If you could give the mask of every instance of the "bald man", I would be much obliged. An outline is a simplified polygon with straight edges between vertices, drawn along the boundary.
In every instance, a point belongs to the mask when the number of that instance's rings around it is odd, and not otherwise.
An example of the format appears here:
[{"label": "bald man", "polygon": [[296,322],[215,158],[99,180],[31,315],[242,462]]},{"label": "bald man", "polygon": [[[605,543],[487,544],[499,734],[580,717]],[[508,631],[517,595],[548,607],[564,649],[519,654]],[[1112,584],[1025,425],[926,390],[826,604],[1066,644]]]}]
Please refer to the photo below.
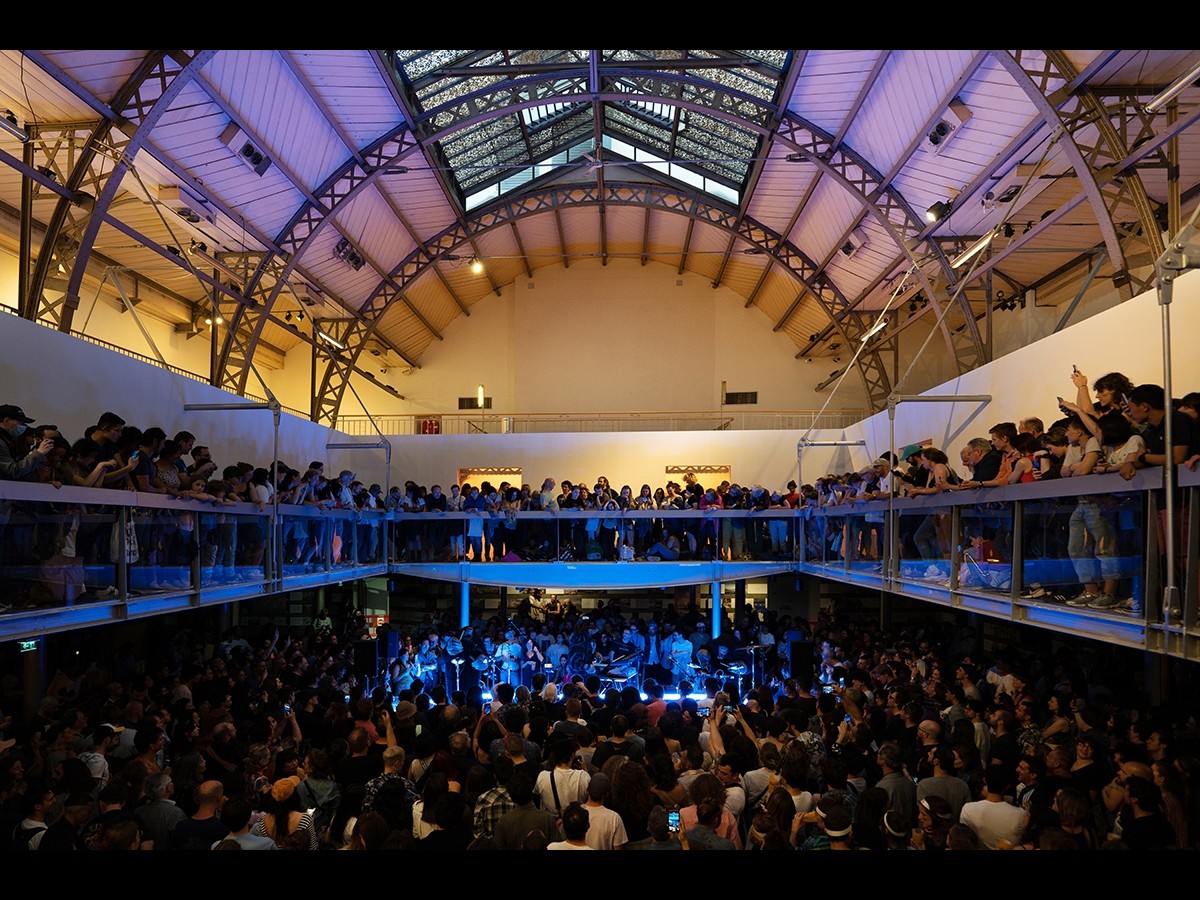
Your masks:
[{"label": "bald man", "polygon": [[195,799],[197,803],[197,811],[193,816],[181,820],[174,828],[172,835],[172,844],[176,849],[193,850],[206,850],[212,848],[213,844],[222,840],[229,834],[229,829],[223,821],[220,814],[225,802],[223,783],[216,779],[203,781],[195,790]]}]

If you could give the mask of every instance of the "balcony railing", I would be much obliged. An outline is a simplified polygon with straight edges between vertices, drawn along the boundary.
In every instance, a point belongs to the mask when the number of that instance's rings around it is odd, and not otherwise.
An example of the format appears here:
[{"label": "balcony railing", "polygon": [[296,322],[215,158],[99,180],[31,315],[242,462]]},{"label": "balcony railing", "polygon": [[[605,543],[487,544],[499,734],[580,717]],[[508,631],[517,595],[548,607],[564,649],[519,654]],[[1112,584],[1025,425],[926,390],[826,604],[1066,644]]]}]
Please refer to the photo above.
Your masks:
[{"label": "balcony railing", "polygon": [[[714,583],[798,571],[959,609],[1191,659],[1200,659],[1200,631],[1197,627],[1200,522],[1183,512],[1177,543],[1177,595],[1164,598],[1160,519],[1161,471],[1149,468],[1129,482],[1114,474],[815,509],[747,511],[592,511],[407,514],[282,505],[277,510],[242,503],[222,506],[125,491],[0,482],[0,639],[10,639],[389,573],[464,583],[538,587],[625,588]],[[1120,606],[1068,605],[1089,584],[1111,593]],[[1200,473],[1180,471],[1182,510],[1200,500]],[[664,528],[681,540],[678,559],[663,550]]]},{"label": "balcony railing", "polygon": [[720,410],[637,412],[552,413],[497,414],[491,411],[444,414],[431,413],[396,416],[339,416],[336,428],[350,435],[473,434],[527,433],[613,433],[664,431],[684,431],[805,430],[813,427],[843,429],[861,421],[872,413],[868,410],[793,410],[789,411],[733,410],[728,408]]},{"label": "balcony railing", "polygon": [[[435,513],[413,514],[282,505],[277,509],[241,503],[224,506],[127,491],[0,482],[0,639],[32,635],[395,572],[448,581],[501,585],[629,588],[732,580],[795,569],[800,523],[795,511],[700,513],[695,511],[609,512]],[[679,557],[654,545],[665,542],[664,525],[680,538]]]},{"label": "balcony railing", "polygon": [[[1116,473],[943,494],[804,510],[801,571],[914,597],[934,603],[1189,658],[1197,658],[1197,521],[1186,514],[1200,482],[1198,474],[1180,470],[1182,509],[1176,547],[1176,596],[1164,598],[1165,574],[1162,558],[1162,470],[1143,469],[1129,482]],[[1081,597],[1089,584],[1097,595],[1108,592],[1111,599]]]}]

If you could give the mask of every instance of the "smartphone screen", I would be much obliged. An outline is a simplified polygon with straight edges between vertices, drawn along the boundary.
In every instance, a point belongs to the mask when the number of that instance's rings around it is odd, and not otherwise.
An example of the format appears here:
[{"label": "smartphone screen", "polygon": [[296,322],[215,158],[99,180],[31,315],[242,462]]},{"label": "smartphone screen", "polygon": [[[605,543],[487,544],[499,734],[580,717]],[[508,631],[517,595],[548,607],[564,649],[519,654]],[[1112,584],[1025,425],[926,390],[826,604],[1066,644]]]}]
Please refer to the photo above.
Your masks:
[{"label": "smartphone screen", "polygon": [[678,810],[673,810],[668,812],[668,821],[669,831],[672,833],[677,833],[680,828],[680,814]]}]

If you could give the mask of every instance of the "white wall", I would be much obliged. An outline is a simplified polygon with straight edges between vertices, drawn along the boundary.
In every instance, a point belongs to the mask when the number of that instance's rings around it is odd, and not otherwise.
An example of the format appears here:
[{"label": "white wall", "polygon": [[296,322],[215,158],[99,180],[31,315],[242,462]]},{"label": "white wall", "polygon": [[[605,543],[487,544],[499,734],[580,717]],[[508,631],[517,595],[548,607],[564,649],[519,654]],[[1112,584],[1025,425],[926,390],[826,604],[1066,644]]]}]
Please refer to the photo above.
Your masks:
[{"label": "white wall", "polygon": [[[708,280],[662,264],[621,259],[604,266],[593,260],[573,262],[570,268],[547,266],[483,298],[443,330],[444,341],[431,343],[421,359],[421,368],[406,376],[396,368],[381,378],[407,398],[397,402],[373,387],[358,388],[373,415],[457,412],[458,397],[475,396],[477,384],[484,383],[494,413],[585,412],[717,409],[720,405],[722,380],[730,392],[758,391],[758,410],[817,409],[829,395],[813,390],[835,365],[822,358],[811,364],[794,359],[797,349],[784,334],[771,332],[771,321],[728,288],[713,289]],[[837,408],[864,408],[865,396],[860,378],[847,378],[833,405]],[[348,395],[341,411],[347,415],[361,411]]]},{"label": "white wall", "polygon": [[[1120,371],[1136,383],[1163,384],[1163,352],[1161,308],[1154,290],[1110,308],[1060,332],[1012,350],[1008,355],[930,390],[921,392],[901,391],[931,395],[991,394],[993,400],[985,406],[975,403],[902,403],[897,408],[894,448],[929,439],[956,463],[958,451],[973,437],[986,437],[992,425],[1036,415],[1047,424],[1059,418],[1056,396],[1074,400],[1077,391],[1071,380],[1073,364],[1089,377],[1089,385],[1104,374]],[[1177,397],[1200,388],[1200,359],[1192,345],[1200,329],[1200,273],[1190,273],[1177,280],[1170,309],[1172,342],[1172,394]],[[866,440],[866,449],[855,453],[855,464],[861,466],[889,446],[888,416],[884,411],[847,430],[847,438]]]},{"label": "white wall", "polygon": [[[17,404],[40,423],[55,423],[69,440],[75,440],[106,411],[114,411],[136,427],[160,426],[170,435],[183,429],[196,433],[199,443],[210,446],[219,466],[245,461],[264,466],[272,460],[272,414],[268,411],[184,411],[184,404],[246,403],[250,402],[208,385],[72,337],[42,325],[7,314],[0,316],[0,338],[7,351],[0,355],[0,402]],[[340,433],[285,413],[281,418],[280,435],[281,457],[301,467],[312,459],[329,459],[326,442],[344,440]]]},{"label": "white wall", "polygon": [[[618,261],[605,268],[594,262],[538,271],[532,283],[524,279],[475,304],[471,318],[458,318],[425,356],[426,367],[394,383],[411,398],[390,410],[375,402],[387,396],[371,386],[358,389],[375,415],[450,410],[482,380],[494,400],[494,412],[688,409],[716,407],[723,378],[731,391],[759,390],[761,409],[816,408],[826,399],[810,390],[824,366],[794,361],[794,348],[733,294],[686,274],[680,289],[672,267]],[[5,314],[0,323],[6,353],[0,356],[1,402],[16,402],[41,421],[56,421],[72,439],[110,408],[135,425],[192,430],[225,463],[241,459],[265,465],[271,458],[270,415],[266,412],[183,412],[184,403],[240,402],[237,397]],[[601,473],[617,484],[661,484],[665,465],[732,464],[734,481],[777,488],[796,475],[797,432],[675,432],[671,433],[429,436],[394,438],[391,480],[449,484],[460,466],[520,465],[525,482],[537,483],[547,476],[592,481]],[[971,436],[984,435],[993,423],[1036,414],[1049,422],[1057,417],[1054,395],[1071,396],[1070,365],[1075,362],[1092,379],[1116,369],[1139,381],[1161,382],[1161,327],[1156,296],[1150,292],[1029,345],[926,393],[989,393],[996,399],[983,411],[970,404],[901,404],[897,416],[895,446],[930,438],[953,456]],[[326,451],[325,443],[348,440],[337,432],[285,414],[280,456],[299,467],[313,458],[356,470],[365,481],[383,481],[383,455],[379,450]],[[863,448],[813,448],[805,450],[803,480],[864,465],[889,445],[887,416],[883,412],[846,431],[809,434],[811,440],[864,440]],[[1173,304],[1176,396],[1200,386],[1200,364],[1188,346],[1200,323],[1200,274],[1179,279]],[[86,292],[79,321],[91,314],[99,336],[146,353],[145,340],[109,298],[94,305]],[[285,369],[265,373],[284,405],[305,407],[309,394],[308,350],[290,353]],[[169,325],[144,318],[169,361],[204,371],[207,342],[175,335]],[[0,288],[13,300],[11,269],[0,254]],[[915,326],[903,335],[905,352],[916,352],[921,332]],[[934,372],[938,365],[919,361],[916,371]],[[839,393],[833,407],[854,406]]]}]

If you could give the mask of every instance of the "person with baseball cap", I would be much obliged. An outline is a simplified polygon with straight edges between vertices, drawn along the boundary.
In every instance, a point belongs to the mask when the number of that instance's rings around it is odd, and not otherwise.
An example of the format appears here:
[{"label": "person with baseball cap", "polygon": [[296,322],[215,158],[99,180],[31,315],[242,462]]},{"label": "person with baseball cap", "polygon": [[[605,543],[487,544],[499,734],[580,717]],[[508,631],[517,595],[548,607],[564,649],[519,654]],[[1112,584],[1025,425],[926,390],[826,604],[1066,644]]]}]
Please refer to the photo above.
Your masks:
[{"label": "person with baseball cap", "polygon": [[35,448],[29,449],[23,437],[34,419],[27,417],[21,407],[10,404],[0,404],[0,478],[11,480],[26,480],[30,473],[45,464],[47,454],[54,448],[54,439],[44,436]]}]

